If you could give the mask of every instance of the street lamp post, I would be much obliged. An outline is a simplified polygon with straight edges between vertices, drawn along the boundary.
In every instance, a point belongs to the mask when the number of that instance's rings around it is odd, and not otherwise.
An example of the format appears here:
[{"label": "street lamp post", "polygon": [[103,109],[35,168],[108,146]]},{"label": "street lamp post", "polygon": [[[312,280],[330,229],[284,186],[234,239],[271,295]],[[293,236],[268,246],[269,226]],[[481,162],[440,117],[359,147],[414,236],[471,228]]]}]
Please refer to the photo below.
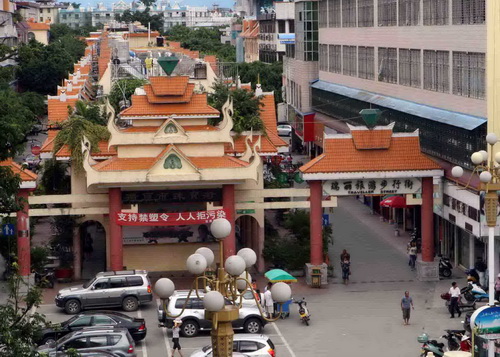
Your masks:
[{"label": "street lamp post", "polygon": [[[262,318],[270,322],[275,321],[281,316],[281,308],[277,317],[271,319],[266,317],[256,299],[255,292],[252,287],[248,270],[256,263],[257,257],[255,252],[248,248],[243,248],[235,255],[228,257],[224,263],[223,256],[223,240],[231,233],[231,223],[222,217],[213,221],[211,225],[211,233],[219,243],[219,249],[220,261],[216,276],[205,275],[207,269],[211,266],[214,260],[214,253],[207,247],[200,248],[186,260],[187,270],[196,276],[182,311],[176,316],[170,316],[166,305],[175,290],[175,285],[170,279],[166,278],[159,279],[155,286],[155,291],[162,300],[164,310],[168,317],[177,318],[182,315],[193,292],[199,299],[199,290],[200,282],[203,282],[209,291],[204,295],[203,300],[205,311],[205,318],[212,321],[211,341],[212,345],[212,356],[217,357],[232,357],[233,335],[232,321],[238,318],[244,292],[250,288]],[[274,301],[280,303],[288,301],[291,297],[291,289],[286,283],[277,283],[272,286],[271,293]],[[231,301],[229,305],[224,302]]]},{"label": "street lamp post", "polygon": [[[496,134],[491,133],[486,136],[486,140],[490,147],[490,153],[484,150],[471,154],[471,161],[475,166],[471,178],[475,173],[478,174],[481,182],[480,189],[485,192],[484,206],[484,210],[488,227],[488,284],[489,306],[495,306],[494,289],[495,280],[494,275],[494,252],[495,230],[497,218],[498,196],[498,191],[500,191],[500,165],[500,152],[494,155],[493,147],[498,141]],[[452,176],[459,178],[464,174],[463,168],[459,166],[455,166],[452,170]],[[488,356],[493,357],[495,353],[494,341],[490,340],[488,346]],[[467,185],[469,185],[470,179]]]}]

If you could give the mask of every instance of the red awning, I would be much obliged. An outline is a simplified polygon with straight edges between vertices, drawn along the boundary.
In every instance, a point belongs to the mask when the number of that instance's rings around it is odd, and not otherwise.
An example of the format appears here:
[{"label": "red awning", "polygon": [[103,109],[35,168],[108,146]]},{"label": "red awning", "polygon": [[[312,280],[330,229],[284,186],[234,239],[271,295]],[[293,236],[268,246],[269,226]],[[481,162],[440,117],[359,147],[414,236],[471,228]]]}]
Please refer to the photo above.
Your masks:
[{"label": "red awning", "polygon": [[391,196],[381,201],[380,204],[381,207],[396,208],[406,208],[408,207],[406,203],[406,198],[402,196]]}]

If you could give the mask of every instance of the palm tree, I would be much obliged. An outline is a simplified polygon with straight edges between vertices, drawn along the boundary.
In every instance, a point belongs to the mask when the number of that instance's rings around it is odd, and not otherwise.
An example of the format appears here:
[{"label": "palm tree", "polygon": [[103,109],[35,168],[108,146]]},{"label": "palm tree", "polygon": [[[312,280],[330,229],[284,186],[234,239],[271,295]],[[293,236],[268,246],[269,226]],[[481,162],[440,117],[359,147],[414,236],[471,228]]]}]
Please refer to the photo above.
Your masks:
[{"label": "palm tree", "polygon": [[107,125],[107,118],[103,107],[100,103],[94,102],[85,102],[79,99],[75,104],[75,108],[70,111],[70,115],[78,115],[96,124],[103,125]]},{"label": "palm tree", "polygon": [[109,140],[110,134],[105,126],[97,124],[86,118],[78,114],[73,113],[69,119],[62,123],[60,132],[57,135],[54,142],[54,154],[58,152],[64,145],[67,145],[71,153],[71,158],[72,162],[71,167],[77,172],[81,172],[83,169],[83,155],[81,147],[84,136],[89,140],[93,152],[99,152],[98,145],[99,141]]}]

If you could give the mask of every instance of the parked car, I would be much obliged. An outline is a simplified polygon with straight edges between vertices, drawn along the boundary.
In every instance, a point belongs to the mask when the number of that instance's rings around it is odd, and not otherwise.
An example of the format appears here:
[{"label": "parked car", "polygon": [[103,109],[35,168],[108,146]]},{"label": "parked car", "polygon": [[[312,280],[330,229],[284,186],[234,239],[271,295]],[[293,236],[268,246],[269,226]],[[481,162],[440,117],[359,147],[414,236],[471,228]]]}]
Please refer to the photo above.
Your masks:
[{"label": "parked car", "polygon": [[141,318],[134,318],[118,312],[110,311],[91,311],[78,314],[66,321],[43,330],[38,344],[49,344],[70,333],[76,331],[89,327],[96,326],[105,326],[126,328],[129,332],[134,340],[135,341],[139,341],[145,338],[147,331],[145,320]]},{"label": "parked car", "polygon": [[[210,330],[212,326],[211,321],[205,319],[205,312],[203,302],[204,291],[198,291],[198,297],[192,294],[186,305],[186,308],[179,318],[182,320],[181,333],[184,337],[193,337],[197,335],[200,330]],[[249,307],[243,306],[239,311],[239,318],[233,322],[233,329],[238,330],[243,330],[249,333],[259,333],[267,322],[261,316],[257,307]],[[186,302],[189,290],[176,290],[168,302],[167,309],[170,316],[178,316],[181,312],[183,307]],[[161,305],[158,311],[158,319],[161,325],[171,328],[173,325],[173,318],[168,317]],[[229,300],[225,300],[227,305],[232,304]]]},{"label": "parked car", "polygon": [[55,298],[55,302],[58,307],[64,308],[65,312],[69,314],[78,314],[82,309],[97,308],[122,307],[126,312],[135,311],[140,304],[148,303],[152,301],[153,297],[150,280],[145,270],[133,270],[129,271],[117,271],[101,272],[96,275],[96,277],[81,286],[78,286],[61,289]]},{"label": "parked car", "polygon": [[[233,340],[233,352],[243,353],[248,356],[271,357],[275,357],[276,355],[274,344],[268,336],[260,334],[235,334]],[[212,345],[208,345],[191,353],[191,357],[207,357],[212,356]]]},{"label": "parked car", "polygon": [[121,357],[136,357],[135,350],[135,343],[127,329],[123,328],[103,327],[92,327],[76,331],[69,334],[52,343],[40,346],[36,351],[47,354],[50,357],[55,356],[59,356],[69,349],[76,349],[79,353],[88,352],[95,352],[104,349]]},{"label": "parked car", "polygon": [[[121,357],[121,356],[115,353],[110,352],[103,350],[92,350],[94,351],[84,352],[79,352],[78,357]],[[67,354],[63,352],[59,353],[58,353],[56,357],[63,357],[74,356],[74,354]]]},{"label": "parked car", "polygon": [[23,164],[24,165],[30,170],[34,171],[35,170],[38,168],[41,162],[41,159],[37,156],[32,154],[28,154],[25,158]]},{"label": "parked car", "polygon": [[292,126],[288,124],[281,124],[277,126],[278,134],[280,136],[291,136],[292,130]]}]

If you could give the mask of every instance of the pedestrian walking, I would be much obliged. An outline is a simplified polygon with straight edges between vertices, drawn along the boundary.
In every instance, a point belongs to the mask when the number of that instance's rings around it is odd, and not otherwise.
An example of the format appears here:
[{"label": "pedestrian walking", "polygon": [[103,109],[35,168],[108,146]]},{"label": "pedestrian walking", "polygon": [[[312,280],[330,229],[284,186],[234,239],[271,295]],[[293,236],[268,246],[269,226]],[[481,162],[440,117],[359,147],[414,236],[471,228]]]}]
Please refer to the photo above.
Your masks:
[{"label": "pedestrian walking", "polygon": [[340,258],[341,264],[346,258],[350,263],[350,255],[345,248],[344,250],[343,248],[342,254],[341,252]]},{"label": "pedestrian walking", "polygon": [[410,315],[410,310],[415,308],[414,307],[412,299],[410,296],[409,291],[405,291],[403,298],[401,300],[401,306],[403,317],[403,324],[405,325],[409,325]]},{"label": "pedestrian walking", "polygon": [[450,296],[450,300],[449,311],[451,315],[450,318],[454,318],[455,316],[454,317],[455,312],[457,312],[459,317],[461,316],[461,312],[458,304],[459,302],[460,297],[461,293],[459,288],[458,287],[456,282],[452,282],[452,286],[449,291]]},{"label": "pedestrian walking", "polygon": [[411,268],[411,270],[415,270],[415,266],[417,257],[417,248],[415,242],[412,242],[410,247],[408,251],[409,255],[409,264]]},{"label": "pedestrian walking", "polygon": [[274,303],[271,292],[272,284],[270,281],[267,285],[267,288],[264,294],[264,309],[266,314],[268,318],[272,318],[274,314]]},{"label": "pedestrian walking", "polygon": [[500,275],[499,273],[495,282],[495,300],[500,301]]},{"label": "pedestrian walking", "polygon": [[93,241],[92,237],[90,233],[87,233],[84,240],[84,251],[85,259],[89,261],[93,252]]},{"label": "pedestrian walking", "polygon": [[175,351],[177,350],[180,356],[183,357],[182,353],[181,352],[181,346],[179,342],[180,331],[180,327],[183,321],[179,319],[175,319],[174,321],[174,325],[172,329],[172,333],[173,351],[172,356],[175,356]]},{"label": "pedestrian walking", "polygon": [[476,260],[474,267],[478,274],[479,278],[479,282],[478,282],[480,286],[486,286],[485,278],[487,267],[486,263],[484,262],[482,257],[477,257]]},{"label": "pedestrian walking", "polygon": [[343,282],[346,285],[348,285],[350,272],[350,261],[346,258],[344,258],[344,259],[341,263],[342,276]]}]

